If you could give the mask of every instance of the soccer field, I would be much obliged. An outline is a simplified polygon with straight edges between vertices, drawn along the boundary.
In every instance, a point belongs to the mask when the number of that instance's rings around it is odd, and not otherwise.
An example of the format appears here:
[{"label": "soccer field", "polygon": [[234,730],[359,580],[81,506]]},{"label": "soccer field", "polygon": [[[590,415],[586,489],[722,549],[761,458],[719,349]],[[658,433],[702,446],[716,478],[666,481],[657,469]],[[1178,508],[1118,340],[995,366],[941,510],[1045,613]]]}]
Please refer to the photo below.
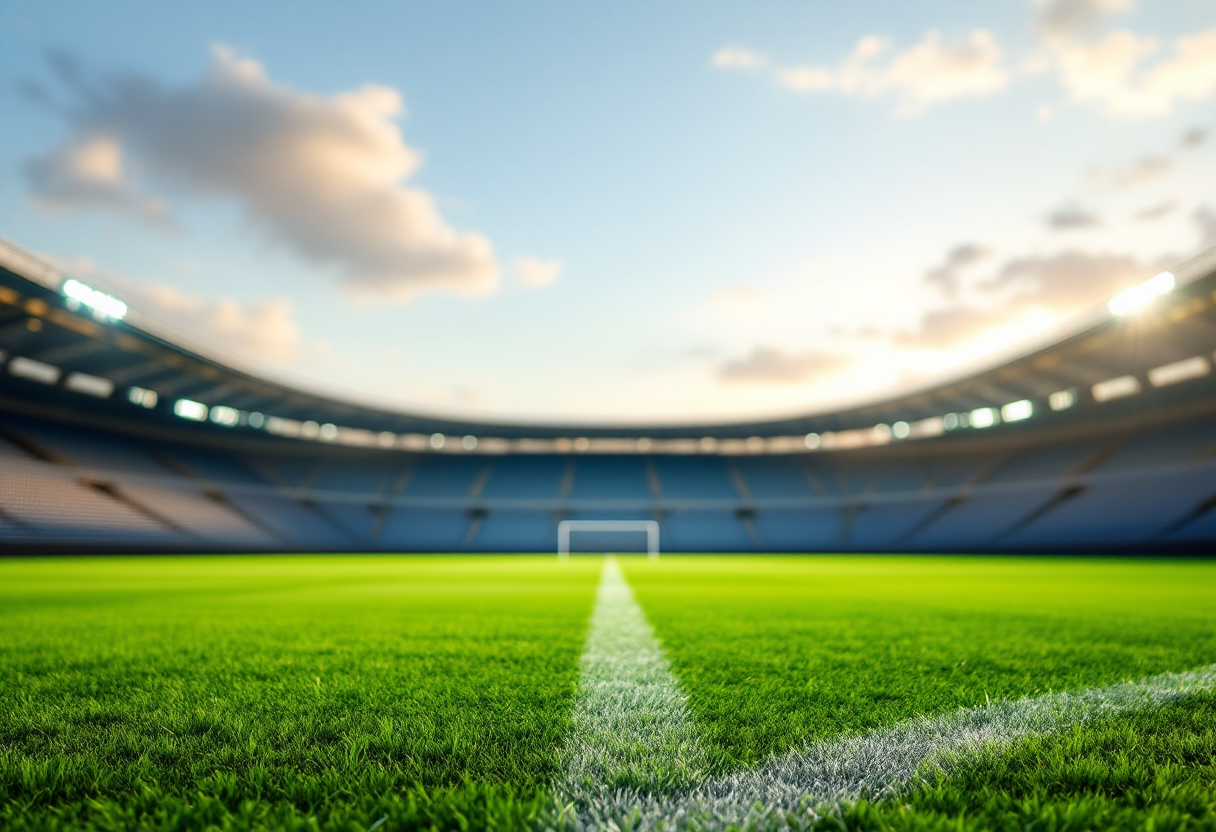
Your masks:
[{"label": "soccer field", "polygon": [[1216,829],[1216,561],[926,557],[698,557],[632,558],[315,556],[0,560],[0,828],[466,829],[808,827],[878,829],[1041,828]]}]

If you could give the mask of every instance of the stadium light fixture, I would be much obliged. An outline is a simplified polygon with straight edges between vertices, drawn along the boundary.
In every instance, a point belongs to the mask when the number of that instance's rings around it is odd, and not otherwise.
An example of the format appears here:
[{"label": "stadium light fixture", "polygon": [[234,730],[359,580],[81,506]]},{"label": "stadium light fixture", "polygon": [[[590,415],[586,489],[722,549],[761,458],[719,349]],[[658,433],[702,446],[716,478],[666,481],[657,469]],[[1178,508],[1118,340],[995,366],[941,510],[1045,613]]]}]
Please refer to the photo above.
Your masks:
[{"label": "stadium light fixture", "polygon": [[321,425],[318,432],[321,439],[325,441],[332,441],[338,437],[338,429],[336,425],[329,423],[325,424]]},{"label": "stadium light fixture", "polygon": [[189,420],[201,422],[207,420],[209,411],[208,406],[199,402],[187,399],[179,399],[174,404],[173,411],[178,417]]},{"label": "stadium light fixture", "polygon": [[1151,385],[1155,387],[1163,387],[1206,376],[1210,373],[1211,368],[1207,359],[1203,356],[1193,356],[1193,357],[1157,367],[1148,371],[1148,378]]},{"label": "stadium light fixture", "polygon": [[821,439],[819,434],[815,433],[808,433],[804,438],[805,447],[810,450],[816,450],[820,448],[821,444]]},{"label": "stadium light fixture", "polygon": [[444,446],[447,438],[441,433],[435,433],[430,436],[429,442],[430,447],[436,450],[441,450]]},{"label": "stadium light fixture", "polygon": [[240,420],[240,412],[233,408],[225,406],[215,406],[210,409],[210,421],[221,426],[230,427],[236,426]]},{"label": "stadium light fixture", "polygon": [[1108,309],[1114,316],[1122,316],[1143,309],[1159,296],[1167,293],[1175,288],[1176,282],[1174,275],[1170,272],[1166,271],[1158,274],[1146,281],[1122,292],[1117,295],[1108,302]]},{"label": "stadium light fixture", "polygon": [[952,431],[958,429],[960,426],[960,418],[958,413],[947,413],[942,418],[942,426],[944,431]]},{"label": "stadium light fixture", "polygon": [[1125,375],[1094,384],[1091,391],[1094,400],[1100,403],[1137,394],[1140,390],[1140,383],[1134,375]]},{"label": "stadium light fixture", "polygon": [[317,437],[320,431],[320,425],[311,419],[302,423],[300,427],[301,435],[307,438],[312,439]]},{"label": "stadium light fixture", "polygon": [[900,439],[907,439],[911,432],[911,427],[907,422],[899,421],[892,425],[891,431],[895,438]]},{"label": "stadium light fixture", "polygon": [[126,304],[110,295],[88,286],[75,278],[70,278],[63,283],[61,288],[64,295],[72,302],[90,308],[98,317],[107,317],[115,321],[122,320],[129,310]]},{"label": "stadium light fixture", "polygon": [[397,438],[393,432],[389,431],[381,431],[378,436],[378,442],[381,447],[391,447],[396,444]]},{"label": "stadium light fixture", "polygon": [[477,447],[478,441],[477,437],[472,435],[465,435],[462,440],[462,445],[465,450],[470,451],[474,450]]},{"label": "stadium light fixture", "polygon": [[131,403],[146,409],[151,409],[155,408],[158,402],[158,397],[157,392],[139,387],[130,387],[127,392],[127,399]]},{"label": "stadium light fixture", "polygon": [[114,386],[113,382],[107,379],[79,372],[73,372],[67,378],[64,386],[69,390],[103,399],[109,398],[113,392]]},{"label": "stadium light fixture", "polygon": [[258,429],[262,428],[266,422],[266,418],[261,412],[252,412],[248,414],[247,421],[248,425],[253,428]]},{"label": "stadium light fixture", "polygon": [[969,423],[971,427],[978,428],[985,428],[990,427],[996,424],[998,420],[998,413],[995,408],[985,407],[970,411],[969,416]]},{"label": "stadium light fixture", "polygon": [[1005,404],[1001,409],[1001,417],[1004,422],[1014,422],[1024,420],[1031,417],[1034,412],[1034,407],[1032,402],[1028,398]]},{"label": "stadium light fixture", "polygon": [[1060,411],[1068,409],[1075,405],[1077,397],[1076,388],[1071,388],[1066,390],[1057,391],[1050,394],[1048,400],[1050,408],[1054,411]]},{"label": "stadium light fixture", "polygon": [[49,364],[24,357],[19,356],[12,359],[8,365],[10,374],[14,376],[46,385],[55,385],[62,374],[59,368]]}]

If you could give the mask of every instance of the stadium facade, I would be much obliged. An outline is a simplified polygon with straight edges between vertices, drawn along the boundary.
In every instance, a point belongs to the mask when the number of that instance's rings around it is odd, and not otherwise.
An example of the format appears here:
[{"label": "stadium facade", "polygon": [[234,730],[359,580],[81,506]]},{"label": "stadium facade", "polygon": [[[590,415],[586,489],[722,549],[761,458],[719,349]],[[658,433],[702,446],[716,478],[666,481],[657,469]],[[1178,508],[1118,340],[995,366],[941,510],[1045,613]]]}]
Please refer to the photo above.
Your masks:
[{"label": "stadium facade", "polygon": [[[0,548],[6,551],[554,551],[560,521],[570,519],[657,520],[664,551],[728,552],[837,551],[1204,551],[1216,538],[1216,249],[1145,282],[1068,337],[965,378],[861,406],[781,420],[711,425],[636,427],[500,424],[434,418],[368,407],[279,384],[217,360],[126,309],[122,302],[5,244],[0,246]],[[585,548],[622,548],[618,539],[588,537]]]}]

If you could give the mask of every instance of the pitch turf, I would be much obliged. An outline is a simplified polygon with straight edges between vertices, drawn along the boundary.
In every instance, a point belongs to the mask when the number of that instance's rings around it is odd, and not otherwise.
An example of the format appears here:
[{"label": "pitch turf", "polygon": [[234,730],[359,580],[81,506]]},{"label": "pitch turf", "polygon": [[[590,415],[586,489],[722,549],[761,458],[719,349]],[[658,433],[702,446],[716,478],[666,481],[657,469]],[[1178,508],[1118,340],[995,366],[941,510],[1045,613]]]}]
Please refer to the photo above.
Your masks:
[{"label": "pitch turf", "polygon": [[[222,558],[0,560],[0,828],[371,828],[518,828],[549,823],[576,707],[582,650],[601,574],[600,559],[359,557]],[[794,748],[1011,698],[1093,687],[1216,663],[1216,562],[1082,559],[668,557],[658,563],[623,559],[622,568],[682,687],[702,746],[704,777],[743,771]],[[944,776],[930,772],[898,799],[851,804],[821,823],[834,828],[1099,828],[1216,828],[1216,697],[1203,692],[1155,709],[1114,716],[984,754]]]}]

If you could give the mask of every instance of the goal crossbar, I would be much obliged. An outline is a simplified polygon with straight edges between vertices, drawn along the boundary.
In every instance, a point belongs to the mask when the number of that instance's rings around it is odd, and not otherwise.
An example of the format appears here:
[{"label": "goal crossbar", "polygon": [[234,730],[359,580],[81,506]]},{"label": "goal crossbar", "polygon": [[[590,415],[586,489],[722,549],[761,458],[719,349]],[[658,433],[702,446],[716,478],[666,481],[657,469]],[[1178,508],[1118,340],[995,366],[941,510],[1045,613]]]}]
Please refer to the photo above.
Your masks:
[{"label": "goal crossbar", "polygon": [[646,532],[648,554],[651,559],[657,559],[659,554],[659,523],[653,520],[562,520],[558,526],[558,556],[563,559],[570,555],[570,538],[572,532]]}]

